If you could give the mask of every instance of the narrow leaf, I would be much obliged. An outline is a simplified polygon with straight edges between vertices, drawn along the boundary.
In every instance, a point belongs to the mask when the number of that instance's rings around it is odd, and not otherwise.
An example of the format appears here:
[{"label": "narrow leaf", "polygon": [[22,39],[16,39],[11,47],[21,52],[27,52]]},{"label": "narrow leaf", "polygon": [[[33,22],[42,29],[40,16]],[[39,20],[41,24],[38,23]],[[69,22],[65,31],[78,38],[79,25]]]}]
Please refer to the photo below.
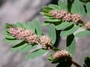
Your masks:
[{"label": "narrow leaf", "polygon": [[86,5],[87,12],[89,17],[90,17],[90,3],[89,1]]},{"label": "narrow leaf", "polygon": [[20,43],[16,45],[11,48],[11,51],[14,52],[23,48],[28,45],[27,43],[23,42]]},{"label": "narrow leaf", "polygon": [[58,4],[61,10],[67,10],[67,5],[63,2],[60,0],[58,2]]},{"label": "narrow leaf", "polygon": [[76,47],[75,38],[73,34],[72,34],[68,36],[67,37],[66,48],[68,52],[72,55],[75,53]]},{"label": "narrow leaf", "polygon": [[54,4],[50,4],[49,7],[55,10],[60,10],[59,6]]},{"label": "narrow leaf", "polygon": [[14,24],[10,24],[6,23],[5,26],[5,31],[10,31],[8,29],[12,27],[13,27],[17,26]]},{"label": "narrow leaf", "polygon": [[46,19],[50,18],[51,19],[55,17],[47,16],[42,16],[42,18],[48,18]]},{"label": "narrow leaf", "polygon": [[42,32],[41,27],[38,21],[36,20],[34,20],[33,23],[35,27],[36,31],[36,32],[39,38],[42,34]]},{"label": "narrow leaf", "polygon": [[39,13],[45,16],[52,17],[51,14],[43,12],[41,12]]},{"label": "narrow leaf", "polygon": [[35,28],[33,23],[31,22],[29,22],[27,23],[28,29],[32,30],[33,33],[35,33]]},{"label": "narrow leaf", "polygon": [[72,21],[71,23],[67,22],[62,22],[62,23],[54,27],[58,30],[61,30],[66,28],[72,25]]},{"label": "narrow leaf", "polygon": [[75,25],[74,25],[70,27],[69,27],[61,32],[60,35],[60,36],[64,37],[69,35],[75,32],[79,27]]},{"label": "narrow leaf", "polygon": [[11,39],[15,39],[16,38],[12,36],[6,31],[1,32],[4,34],[5,38]]},{"label": "narrow leaf", "polygon": [[51,22],[58,22],[62,20],[58,19],[46,19],[46,21]]},{"label": "narrow leaf", "polygon": [[17,22],[16,25],[17,27],[24,28],[24,25],[23,27],[22,22]]},{"label": "narrow leaf", "polygon": [[39,49],[37,50],[32,52],[26,56],[26,59],[32,59],[42,55],[47,52],[47,50]]},{"label": "narrow leaf", "polygon": [[82,3],[78,0],[74,0],[74,2],[71,9],[71,13],[77,13],[81,15],[83,18],[85,15],[85,11]]},{"label": "narrow leaf", "polygon": [[17,40],[15,39],[11,39],[5,38],[1,41],[6,42],[12,42]]},{"label": "narrow leaf", "polygon": [[23,26],[23,28],[27,29],[27,27],[26,23],[22,22],[21,23]]},{"label": "narrow leaf", "polygon": [[56,32],[55,27],[52,23],[49,28],[48,34],[52,42],[52,44],[54,44],[56,40]]},{"label": "narrow leaf", "polygon": [[67,6],[68,11],[71,12],[71,8],[73,3],[71,2],[73,1],[67,0],[65,2]]},{"label": "narrow leaf", "polygon": [[90,31],[84,30],[86,31],[82,31],[80,32],[75,34],[76,37],[81,37],[90,35]]},{"label": "narrow leaf", "polygon": [[11,46],[12,45],[18,44],[19,43],[23,41],[20,40],[15,40],[11,42],[9,43],[11,44],[7,44]]},{"label": "narrow leaf", "polygon": [[28,51],[33,49],[36,48],[36,45],[33,46],[29,44],[28,45],[21,49],[20,52],[21,53],[23,53],[28,52]]},{"label": "narrow leaf", "polygon": [[43,6],[43,8],[42,6],[43,12],[47,13],[53,9],[47,6]]},{"label": "narrow leaf", "polygon": [[51,23],[47,23],[47,22],[48,21],[44,22],[43,21],[42,26],[46,26],[50,24]]},{"label": "narrow leaf", "polygon": [[16,26],[17,25],[13,24],[6,23],[5,26],[5,28],[8,28]]},{"label": "narrow leaf", "polygon": [[10,43],[9,45],[14,45],[19,43],[23,41],[21,40],[12,40],[14,39],[10,40],[11,39],[4,38],[2,41]]},{"label": "narrow leaf", "polygon": [[17,39],[14,37],[9,35],[5,35],[5,38],[10,39]]}]

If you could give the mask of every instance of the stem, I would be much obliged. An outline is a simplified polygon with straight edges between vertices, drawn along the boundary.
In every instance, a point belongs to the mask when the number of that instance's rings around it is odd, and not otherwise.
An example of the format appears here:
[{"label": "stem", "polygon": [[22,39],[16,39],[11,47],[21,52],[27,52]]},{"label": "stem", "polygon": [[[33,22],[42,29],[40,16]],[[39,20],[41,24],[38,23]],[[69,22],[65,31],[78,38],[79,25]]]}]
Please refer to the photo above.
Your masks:
[{"label": "stem", "polygon": [[78,63],[71,59],[70,59],[75,66],[77,67],[81,67]]},{"label": "stem", "polygon": [[51,45],[53,44],[49,45],[50,49],[53,50],[54,50],[54,46]]}]

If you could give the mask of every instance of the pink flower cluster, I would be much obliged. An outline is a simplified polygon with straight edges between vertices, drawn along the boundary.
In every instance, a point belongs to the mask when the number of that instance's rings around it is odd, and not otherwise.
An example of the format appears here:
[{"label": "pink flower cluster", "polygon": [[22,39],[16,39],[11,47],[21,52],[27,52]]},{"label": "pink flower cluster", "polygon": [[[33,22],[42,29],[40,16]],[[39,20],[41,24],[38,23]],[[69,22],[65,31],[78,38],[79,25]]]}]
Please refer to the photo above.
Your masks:
[{"label": "pink flower cluster", "polygon": [[13,36],[19,40],[24,39],[26,39],[27,42],[31,44],[34,44],[32,43],[36,44],[40,43],[41,45],[47,48],[49,47],[49,49],[51,45],[51,41],[49,37],[45,35],[41,36],[40,39],[38,38],[36,34],[32,33],[32,31],[30,30],[26,30],[21,28],[13,27],[14,28],[9,28],[9,33]]},{"label": "pink flower cluster", "polygon": [[66,58],[70,59],[71,58],[69,53],[67,52],[69,51],[63,50],[59,51],[57,51],[53,54],[53,58],[56,59]]},{"label": "pink flower cluster", "polygon": [[33,34],[31,30],[25,30],[22,28],[12,27],[14,28],[9,28],[9,33],[16,38],[20,40],[22,39],[26,39],[29,43],[38,43],[38,37],[34,34]]},{"label": "pink flower cluster", "polygon": [[88,30],[90,30],[90,21],[89,21],[85,24],[85,28]]},{"label": "pink flower cluster", "polygon": [[49,37],[45,35],[44,35],[40,37],[40,42],[43,47],[47,47],[47,48],[51,45],[51,41]]},{"label": "pink flower cluster", "polygon": [[55,18],[59,19],[59,18],[65,21],[72,21],[76,23],[79,23],[77,22],[83,18],[78,14],[76,12],[75,14],[71,14],[65,10],[52,10],[48,13],[50,14]]}]

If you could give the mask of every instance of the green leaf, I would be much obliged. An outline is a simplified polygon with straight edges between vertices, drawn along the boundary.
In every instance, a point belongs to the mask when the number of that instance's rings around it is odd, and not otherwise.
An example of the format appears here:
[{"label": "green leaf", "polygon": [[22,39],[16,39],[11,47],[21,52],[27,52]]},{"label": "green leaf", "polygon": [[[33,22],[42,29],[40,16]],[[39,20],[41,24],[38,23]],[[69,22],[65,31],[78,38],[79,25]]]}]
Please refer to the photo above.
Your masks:
[{"label": "green leaf", "polygon": [[48,13],[42,12],[39,13],[45,16],[52,17],[52,15]]},{"label": "green leaf", "polygon": [[8,40],[5,38],[1,40],[4,42],[9,42],[10,41],[11,43],[11,40]]},{"label": "green leaf", "polygon": [[26,56],[26,59],[32,59],[42,55],[48,51],[43,49],[39,49],[37,50],[32,52]]},{"label": "green leaf", "polygon": [[58,30],[61,30],[66,28],[72,25],[72,22],[68,23],[70,22],[62,22],[62,23],[54,27]]},{"label": "green leaf", "polygon": [[29,22],[27,23],[28,29],[32,30],[33,33],[35,33],[35,28],[33,23],[31,22]]},{"label": "green leaf", "polygon": [[1,32],[4,34],[5,38],[11,39],[15,39],[16,38],[12,36],[6,31]]},{"label": "green leaf", "polygon": [[71,2],[73,1],[67,0],[65,2],[67,6],[68,12],[71,12],[71,8],[73,3]]},{"label": "green leaf", "polygon": [[67,10],[67,5],[63,2],[60,0],[58,2],[58,4],[61,10]]},{"label": "green leaf", "polygon": [[11,24],[7,23],[6,22],[5,27],[9,27],[8,28],[16,26],[15,24]]},{"label": "green leaf", "polygon": [[23,48],[28,45],[28,44],[23,41],[23,42],[20,43],[16,45],[11,48],[11,51],[14,52]]},{"label": "green leaf", "polygon": [[56,40],[56,32],[55,27],[52,23],[49,28],[48,34],[52,42],[52,44],[54,44]]},{"label": "green leaf", "polygon": [[46,21],[51,22],[58,22],[62,20],[60,19],[46,19]]},{"label": "green leaf", "polygon": [[41,27],[38,21],[36,20],[34,20],[33,23],[35,27],[36,31],[36,32],[39,38],[42,34],[42,32]]},{"label": "green leaf", "polygon": [[90,3],[89,1],[86,5],[87,12],[89,17],[90,17]]},{"label": "green leaf", "polygon": [[5,29],[7,32],[9,28],[17,26],[14,24],[10,24],[6,23],[5,25]]},{"label": "green leaf", "polygon": [[48,61],[53,62],[56,60],[53,58],[53,55],[54,54],[50,53],[48,55]]},{"label": "green leaf", "polygon": [[5,35],[5,38],[12,39],[17,39],[14,37],[9,35]]},{"label": "green leaf", "polygon": [[81,31],[81,32],[75,34],[75,37],[81,37],[90,35],[90,31],[86,30],[85,31]]},{"label": "green leaf", "polygon": [[50,4],[49,7],[55,10],[60,10],[59,6],[54,4]]},{"label": "green leaf", "polygon": [[9,45],[11,45],[9,46],[17,44],[23,41],[21,40],[15,40],[11,42],[10,43]]},{"label": "green leaf", "polygon": [[42,23],[42,26],[46,26],[50,24],[50,23],[46,21]]},{"label": "green leaf", "polygon": [[81,2],[86,3],[90,0],[80,0]]},{"label": "green leaf", "polygon": [[17,22],[16,25],[17,27],[24,28],[24,25],[23,27],[22,22]]},{"label": "green leaf", "polygon": [[43,8],[42,6],[43,12],[47,13],[53,9],[47,6],[43,6]]},{"label": "green leaf", "polygon": [[26,29],[28,28],[26,24],[27,23],[22,22],[20,23],[24,26],[22,27]]},{"label": "green leaf", "polygon": [[11,42],[17,40],[15,39],[11,39],[5,38],[1,41],[6,42]]},{"label": "green leaf", "polygon": [[75,32],[79,27],[75,25],[73,25],[69,27],[64,30],[60,33],[60,36],[63,37],[67,36]]},{"label": "green leaf", "polygon": [[68,52],[72,55],[74,54],[76,49],[76,45],[75,38],[73,34],[72,34],[68,36],[67,37],[66,48]]},{"label": "green leaf", "polygon": [[33,45],[29,44],[28,45],[21,49],[20,52],[21,53],[23,53],[28,52],[28,51],[33,49],[36,48],[37,45]]},{"label": "green leaf", "polygon": [[46,19],[50,18],[51,19],[55,17],[47,16],[42,16],[42,18],[46,18]]},{"label": "green leaf", "polygon": [[81,15],[83,18],[85,15],[85,11],[82,3],[78,0],[74,0],[74,2],[71,9],[71,13],[77,13]]},{"label": "green leaf", "polygon": [[5,38],[1,41],[11,43],[8,45],[12,45],[22,42],[22,40],[13,40]]}]

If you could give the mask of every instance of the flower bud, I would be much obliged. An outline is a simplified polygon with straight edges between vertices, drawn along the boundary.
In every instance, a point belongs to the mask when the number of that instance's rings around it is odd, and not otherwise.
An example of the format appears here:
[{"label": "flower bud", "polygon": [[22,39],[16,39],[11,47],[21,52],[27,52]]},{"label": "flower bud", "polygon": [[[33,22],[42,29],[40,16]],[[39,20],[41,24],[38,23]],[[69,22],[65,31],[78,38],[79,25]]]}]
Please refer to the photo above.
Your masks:
[{"label": "flower bud", "polygon": [[10,28],[9,31],[10,34],[18,39],[23,39],[24,37],[24,29],[20,28]]},{"label": "flower bud", "polygon": [[60,13],[64,16],[69,13],[65,10],[61,10]]},{"label": "flower bud", "polygon": [[64,15],[60,13],[57,13],[54,17],[58,19],[58,18],[62,18]]},{"label": "flower bud", "polygon": [[52,10],[48,13],[51,14],[53,16],[54,16],[60,11],[58,10]]},{"label": "flower bud", "polygon": [[89,21],[85,24],[85,28],[88,30],[90,30],[90,21]]},{"label": "flower bud", "polygon": [[69,13],[65,10],[60,10],[62,11],[58,11],[58,13],[53,17],[58,18],[62,18],[67,14]]},{"label": "flower bud", "polygon": [[60,10],[62,11],[58,10],[53,10],[49,12],[53,17],[58,18],[62,18],[67,14],[69,13],[65,10]]},{"label": "flower bud", "polygon": [[69,51],[63,50],[59,51],[58,51],[53,54],[53,58],[56,59],[66,58],[70,59],[71,58],[69,53],[67,52]]},{"label": "flower bud", "polygon": [[29,36],[33,34],[31,30],[25,30],[24,32],[24,36]]},{"label": "flower bud", "polygon": [[67,14],[63,17],[64,22],[65,21],[69,21],[73,18],[71,18],[71,14],[69,13]]},{"label": "flower bud", "polygon": [[34,35],[27,36],[26,39],[30,44],[38,44],[38,38],[36,34],[32,34]]},{"label": "flower bud", "polygon": [[15,28],[17,29],[16,33],[18,34],[25,31],[24,30],[23,28]]},{"label": "flower bud", "polygon": [[51,45],[51,41],[49,37],[45,35],[44,35],[40,37],[40,42],[42,46],[44,46]]},{"label": "flower bud", "polygon": [[25,34],[23,30],[22,32],[21,32],[17,34],[16,35],[15,37],[20,40],[21,39],[22,39],[26,36],[23,34]]},{"label": "flower bud", "polygon": [[82,19],[82,17],[78,14],[76,13],[71,15],[72,19],[73,22],[78,23],[78,21]]},{"label": "flower bud", "polygon": [[9,33],[13,36],[15,36],[17,33],[16,34],[17,28],[9,28]]}]

